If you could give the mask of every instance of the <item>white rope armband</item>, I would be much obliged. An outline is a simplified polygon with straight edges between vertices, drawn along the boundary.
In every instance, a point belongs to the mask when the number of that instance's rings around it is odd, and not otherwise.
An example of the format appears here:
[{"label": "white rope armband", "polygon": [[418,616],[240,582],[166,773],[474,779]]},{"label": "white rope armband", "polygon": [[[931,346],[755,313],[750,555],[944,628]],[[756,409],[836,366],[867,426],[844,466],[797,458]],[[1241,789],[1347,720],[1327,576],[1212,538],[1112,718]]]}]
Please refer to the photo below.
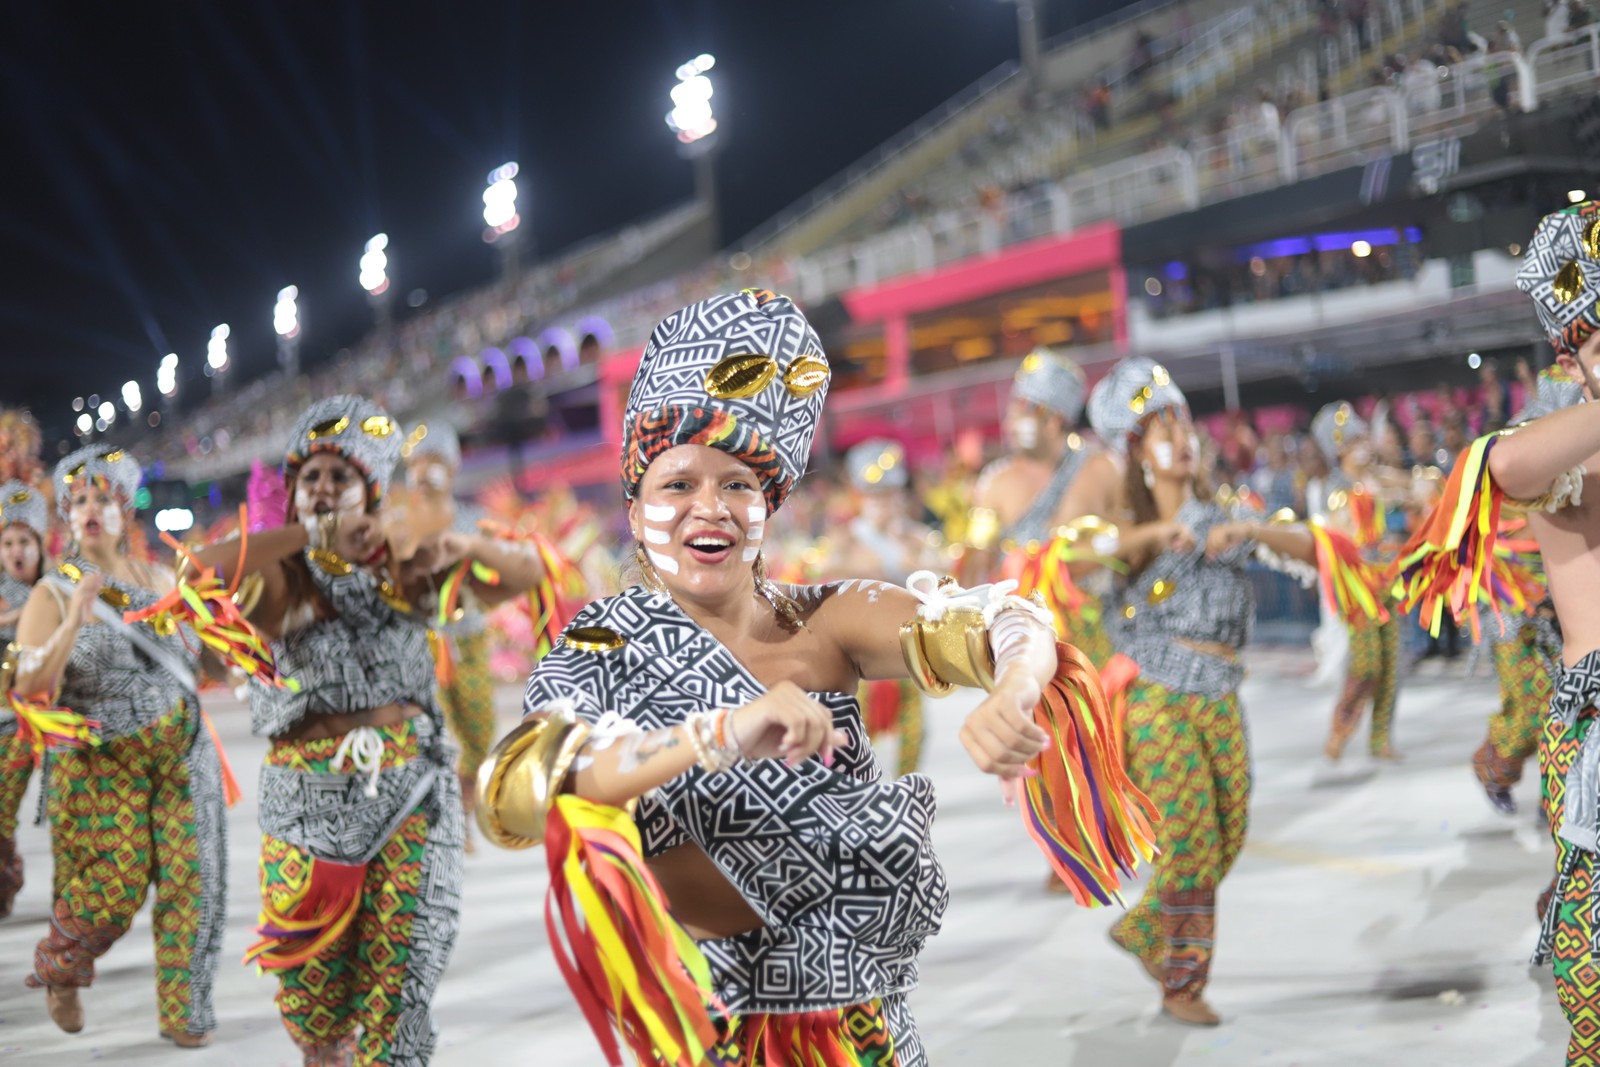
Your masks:
[{"label": "white rope armband", "polygon": [[1268,568],[1292,578],[1305,588],[1312,588],[1317,582],[1319,573],[1317,568],[1301,560],[1281,555],[1258,541],[1254,553],[1257,560]]}]

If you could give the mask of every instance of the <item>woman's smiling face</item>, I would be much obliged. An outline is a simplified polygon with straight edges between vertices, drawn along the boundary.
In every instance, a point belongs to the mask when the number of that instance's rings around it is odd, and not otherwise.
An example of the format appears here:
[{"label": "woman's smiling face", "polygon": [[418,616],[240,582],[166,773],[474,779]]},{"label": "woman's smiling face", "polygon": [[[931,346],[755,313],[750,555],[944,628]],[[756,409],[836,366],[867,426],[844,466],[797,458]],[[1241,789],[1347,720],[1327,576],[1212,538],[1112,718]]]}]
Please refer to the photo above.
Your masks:
[{"label": "woman's smiling face", "polygon": [[630,526],[669,592],[702,601],[714,601],[751,588],[751,568],[764,538],[767,511],[758,480],[749,467],[722,451],[703,445],[678,445],[660,455],[649,466],[629,510]]}]

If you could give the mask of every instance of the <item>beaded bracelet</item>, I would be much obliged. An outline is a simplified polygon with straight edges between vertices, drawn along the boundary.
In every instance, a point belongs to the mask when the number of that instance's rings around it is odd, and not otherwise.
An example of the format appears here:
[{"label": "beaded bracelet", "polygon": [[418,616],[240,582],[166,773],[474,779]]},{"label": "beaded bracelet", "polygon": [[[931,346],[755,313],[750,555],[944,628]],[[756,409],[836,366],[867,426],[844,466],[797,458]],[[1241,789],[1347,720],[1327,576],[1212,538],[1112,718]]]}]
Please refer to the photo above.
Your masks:
[{"label": "beaded bracelet", "polygon": [[711,712],[699,712],[690,714],[685,721],[685,727],[698,764],[709,774],[715,774],[730,769],[744,757],[736,742],[730,742],[727,721],[730,713],[726,708]]}]

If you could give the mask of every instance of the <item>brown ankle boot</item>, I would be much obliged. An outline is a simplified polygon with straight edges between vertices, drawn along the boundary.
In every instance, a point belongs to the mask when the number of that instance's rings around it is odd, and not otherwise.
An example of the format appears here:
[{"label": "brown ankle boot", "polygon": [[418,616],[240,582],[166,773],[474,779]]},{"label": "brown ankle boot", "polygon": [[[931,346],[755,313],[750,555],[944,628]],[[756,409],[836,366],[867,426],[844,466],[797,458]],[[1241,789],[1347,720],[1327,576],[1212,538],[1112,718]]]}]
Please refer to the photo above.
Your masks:
[{"label": "brown ankle boot", "polygon": [[67,1033],[78,1033],[84,1028],[84,1015],[77,986],[46,986],[47,1009],[51,1018],[61,1030]]},{"label": "brown ankle boot", "polygon": [[1199,1027],[1216,1027],[1222,1022],[1221,1018],[1201,997],[1183,998],[1169,996],[1163,998],[1162,1010],[1165,1015],[1185,1025]]},{"label": "brown ankle boot", "polygon": [[357,1036],[352,1033],[329,1043],[315,1046],[300,1044],[304,1067],[353,1067],[357,1046]]}]

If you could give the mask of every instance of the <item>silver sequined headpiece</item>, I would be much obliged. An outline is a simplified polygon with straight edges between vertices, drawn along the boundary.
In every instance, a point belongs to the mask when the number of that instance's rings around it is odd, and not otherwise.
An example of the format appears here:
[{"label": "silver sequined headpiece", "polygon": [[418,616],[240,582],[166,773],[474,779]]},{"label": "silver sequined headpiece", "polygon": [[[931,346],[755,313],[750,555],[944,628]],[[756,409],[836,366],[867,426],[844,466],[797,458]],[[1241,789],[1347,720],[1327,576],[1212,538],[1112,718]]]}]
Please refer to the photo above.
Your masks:
[{"label": "silver sequined headpiece", "polygon": [[1141,433],[1142,419],[1149,414],[1168,408],[1188,409],[1187,400],[1163,366],[1149,357],[1133,356],[1119,361],[1094,387],[1087,402],[1090,425],[1107,445],[1125,455],[1129,436]]},{"label": "silver sequined headpiece", "polygon": [[48,509],[44,495],[34,487],[22,481],[14,480],[0,484],[0,529],[13,524],[24,524],[35,532],[43,543],[47,537],[48,521]]},{"label": "silver sequined headpiece", "polygon": [[290,437],[283,468],[286,480],[293,477],[313,454],[326,451],[339,454],[360,471],[368,485],[368,511],[375,511],[386,491],[404,440],[399,424],[369,399],[353,395],[339,395],[316,401],[298,419]]},{"label": "silver sequined headpiece", "polygon": [[78,449],[59,461],[53,472],[58,511],[64,519],[67,514],[71,489],[82,478],[104,477],[115,493],[119,493],[124,506],[131,509],[142,478],[142,469],[138,461],[123,449],[103,444],[97,444]]},{"label": "silver sequined headpiece", "polygon": [[1076,361],[1061,353],[1042,347],[1024,356],[1014,378],[1012,396],[1045,408],[1057,414],[1070,426],[1076,425],[1083,412],[1087,387],[1084,373]]},{"label": "silver sequined headpiece", "polygon": [[1323,406],[1312,420],[1310,432],[1325,460],[1332,466],[1337,466],[1344,451],[1357,440],[1367,438],[1370,427],[1345,400]]}]

